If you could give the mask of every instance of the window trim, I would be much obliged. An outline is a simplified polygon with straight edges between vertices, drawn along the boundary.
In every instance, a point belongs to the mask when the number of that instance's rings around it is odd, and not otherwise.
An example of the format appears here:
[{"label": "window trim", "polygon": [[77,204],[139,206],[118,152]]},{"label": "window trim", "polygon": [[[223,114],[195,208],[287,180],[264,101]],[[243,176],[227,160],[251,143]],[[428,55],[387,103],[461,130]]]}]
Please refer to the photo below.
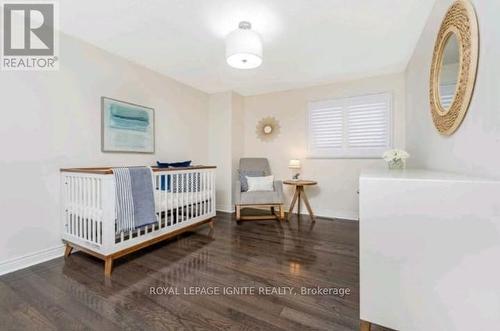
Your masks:
[{"label": "window trim", "polygon": [[[388,126],[389,130],[388,135],[388,146],[384,147],[384,151],[393,148],[394,144],[394,96],[393,91],[387,90],[382,91],[342,96],[338,96],[326,99],[312,99],[307,102],[306,120],[307,158],[310,159],[382,159],[382,148],[365,148],[356,150],[343,148],[339,149],[331,149],[320,152],[313,151],[311,147],[311,125],[310,120],[311,104],[320,102],[331,103],[342,101],[345,107],[345,103],[347,100],[352,98],[367,97],[378,95],[388,95]],[[343,138],[344,142],[347,137],[343,133]],[[343,124],[345,130],[346,121],[344,119]],[[345,117],[345,108],[343,112]]]}]

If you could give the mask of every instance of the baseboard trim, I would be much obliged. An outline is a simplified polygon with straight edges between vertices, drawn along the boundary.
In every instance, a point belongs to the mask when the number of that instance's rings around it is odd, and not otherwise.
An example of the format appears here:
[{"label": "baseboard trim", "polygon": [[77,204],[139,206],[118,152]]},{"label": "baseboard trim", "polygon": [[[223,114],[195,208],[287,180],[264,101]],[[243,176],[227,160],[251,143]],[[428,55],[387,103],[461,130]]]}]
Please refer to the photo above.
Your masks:
[{"label": "baseboard trim", "polygon": [[[319,212],[321,213],[315,213],[315,216],[327,219],[336,219],[343,220],[359,222],[359,216],[357,212],[343,212],[323,213]],[[219,208],[218,207],[216,211],[226,213],[233,214],[235,213],[234,209],[232,210],[226,210]],[[309,217],[309,215],[307,211],[305,211],[301,210],[301,217]],[[288,212],[288,209],[286,209],[286,212]],[[255,208],[253,209],[257,209],[259,208]]]},{"label": "baseboard trim", "polygon": [[64,245],[62,245],[51,248],[28,254],[23,256],[0,262],[0,275],[6,274],[22,269],[63,256],[64,254]]},{"label": "baseboard trim", "polygon": [[[359,222],[359,217],[358,213],[354,212],[334,212],[326,214],[324,214],[320,212],[321,213],[316,214],[316,216],[326,218],[339,219],[353,221]],[[308,215],[308,214],[304,212],[303,215]]]},{"label": "baseboard trim", "polygon": [[234,206],[220,205],[218,206],[216,206],[216,211],[219,211],[227,213],[234,213],[235,211]]}]

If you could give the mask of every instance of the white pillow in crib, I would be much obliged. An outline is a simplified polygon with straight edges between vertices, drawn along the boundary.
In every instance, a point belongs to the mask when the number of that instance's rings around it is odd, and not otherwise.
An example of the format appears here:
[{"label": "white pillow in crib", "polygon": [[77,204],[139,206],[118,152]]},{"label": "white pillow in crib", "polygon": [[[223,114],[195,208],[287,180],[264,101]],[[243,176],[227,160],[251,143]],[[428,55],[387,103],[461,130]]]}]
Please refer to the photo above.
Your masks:
[{"label": "white pillow in crib", "polygon": [[273,183],[274,181],[274,177],[272,174],[271,176],[257,177],[250,177],[246,176],[248,184],[248,192],[257,191],[274,191],[274,187]]}]

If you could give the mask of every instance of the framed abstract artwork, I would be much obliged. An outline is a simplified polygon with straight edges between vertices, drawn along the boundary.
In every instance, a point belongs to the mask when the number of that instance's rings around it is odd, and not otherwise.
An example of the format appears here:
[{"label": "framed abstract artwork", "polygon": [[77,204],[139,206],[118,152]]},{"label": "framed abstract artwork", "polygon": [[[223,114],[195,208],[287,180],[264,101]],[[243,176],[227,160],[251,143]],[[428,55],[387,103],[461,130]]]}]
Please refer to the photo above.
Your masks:
[{"label": "framed abstract artwork", "polygon": [[105,97],[101,97],[102,118],[101,123],[101,147],[103,152],[134,153],[155,153],[155,147],[154,109],[134,104]]}]

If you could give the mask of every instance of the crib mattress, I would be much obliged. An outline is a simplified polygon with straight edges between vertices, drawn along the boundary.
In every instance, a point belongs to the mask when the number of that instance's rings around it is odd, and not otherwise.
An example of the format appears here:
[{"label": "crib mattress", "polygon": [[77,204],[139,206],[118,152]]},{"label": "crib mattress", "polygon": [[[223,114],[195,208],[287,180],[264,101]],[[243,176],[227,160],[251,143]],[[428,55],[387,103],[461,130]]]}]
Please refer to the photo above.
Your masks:
[{"label": "crib mattress", "polygon": [[208,190],[199,192],[175,193],[169,192],[162,190],[155,190],[155,205],[157,211],[163,211],[185,206],[206,201],[210,196],[212,192]]}]

